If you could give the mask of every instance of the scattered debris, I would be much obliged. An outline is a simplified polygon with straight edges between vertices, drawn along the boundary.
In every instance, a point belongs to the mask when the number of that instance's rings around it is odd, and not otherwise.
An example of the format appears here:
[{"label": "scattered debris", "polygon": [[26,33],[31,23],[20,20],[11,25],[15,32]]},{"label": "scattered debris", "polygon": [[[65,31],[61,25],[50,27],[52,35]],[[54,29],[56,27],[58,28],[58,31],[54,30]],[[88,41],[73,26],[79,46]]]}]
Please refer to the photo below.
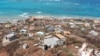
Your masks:
[{"label": "scattered debris", "polygon": [[96,50],[90,49],[92,48],[87,48],[87,43],[84,43],[80,49],[79,50],[79,56],[100,56],[100,52]]},{"label": "scattered debris", "polygon": [[[9,53],[10,55],[15,56],[34,56],[32,55],[37,56],[43,55],[42,56],[48,55],[55,56],[66,56],[70,55],[79,56],[88,56],[93,55],[93,56],[97,55],[95,56],[100,56],[99,45],[100,47],[99,43],[100,37],[100,21],[96,20],[80,19],[65,18],[63,19],[52,17],[34,17],[30,16],[26,13],[22,14],[24,15],[19,15],[22,17],[27,19],[23,20],[18,20],[14,22],[10,22],[0,23],[0,45],[1,43],[0,48],[1,48],[0,50],[2,49],[1,47],[7,46],[9,45],[16,41],[19,41],[17,45],[14,43],[12,49],[11,47],[7,49],[9,51],[13,49],[14,48],[15,48],[12,53],[10,53],[8,51],[7,55]],[[88,45],[85,43],[83,42],[86,42],[91,45],[87,48]],[[82,43],[84,43],[81,48],[80,47]],[[91,48],[89,47],[93,46],[96,48]],[[2,52],[0,51],[0,55],[2,55]],[[90,38],[88,37],[87,36],[87,35],[91,36]],[[16,48],[14,47],[19,46]],[[63,49],[64,47],[64,51]],[[94,38],[91,38],[92,37]],[[22,43],[19,43],[20,42]]]},{"label": "scattered debris", "polygon": [[26,45],[25,43],[23,46],[23,49],[27,49],[28,47],[27,43]]},{"label": "scattered debris", "polygon": [[45,32],[40,31],[36,33],[38,36],[44,36],[45,34]]}]

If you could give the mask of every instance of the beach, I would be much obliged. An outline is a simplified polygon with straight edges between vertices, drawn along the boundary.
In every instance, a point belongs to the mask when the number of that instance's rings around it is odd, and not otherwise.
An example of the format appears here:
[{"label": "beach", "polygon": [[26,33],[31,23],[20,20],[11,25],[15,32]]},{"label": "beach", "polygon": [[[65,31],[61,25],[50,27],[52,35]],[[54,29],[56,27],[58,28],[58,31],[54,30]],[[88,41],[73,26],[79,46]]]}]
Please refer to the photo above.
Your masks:
[{"label": "beach", "polygon": [[[56,15],[57,16],[53,15],[27,15],[29,14],[25,15],[24,14],[24,13],[20,15],[9,16],[5,15],[2,16],[1,14],[0,19],[0,23],[3,22],[11,21],[9,22],[13,21],[22,20],[24,20],[31,16],[33,16],[38,18],[47,17],[51,18],[64,19],[87,19],[96,20],[100,20],[100,18],[98,17],[92,17],[86,16],[88,17],[84,16],[62,16],[64,15],[60,16]],[[5,21],[5,19],[6,19],[6,20]]]}]

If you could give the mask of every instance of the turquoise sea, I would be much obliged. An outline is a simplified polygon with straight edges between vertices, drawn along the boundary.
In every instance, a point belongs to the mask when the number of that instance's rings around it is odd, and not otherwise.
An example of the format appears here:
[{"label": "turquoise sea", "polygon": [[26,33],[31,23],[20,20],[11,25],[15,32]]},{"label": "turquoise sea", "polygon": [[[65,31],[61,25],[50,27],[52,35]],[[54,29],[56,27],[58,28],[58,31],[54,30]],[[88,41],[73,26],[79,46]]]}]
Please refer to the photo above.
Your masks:
[{"label": "turquoise sea", "polygon": [[11,19],[11,18],[14,19],[17,17],[19,18],[20,16],[24,14],[25,15],[34,15],[32,16],[37,15],[43,15],[58,16],[75,16],[90,17],[100,17],[100,1],[98,0],[0,0],[0,20]]}]

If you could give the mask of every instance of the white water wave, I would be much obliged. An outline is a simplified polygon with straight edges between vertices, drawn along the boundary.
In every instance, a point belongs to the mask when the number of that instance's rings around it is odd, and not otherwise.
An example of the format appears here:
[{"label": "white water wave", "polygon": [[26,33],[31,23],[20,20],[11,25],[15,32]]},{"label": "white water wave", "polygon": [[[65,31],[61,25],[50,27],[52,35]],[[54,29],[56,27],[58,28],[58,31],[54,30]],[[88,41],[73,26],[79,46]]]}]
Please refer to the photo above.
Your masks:
[{"label": "white water wave", "polygon": [[48,5],[50,3],[45,3]]},{"label": "white water wave", "polygon": [[76,3],[66,2],[66,4],[76,5],[80,5],[80,3]]},{"label": "white water wave", "polygon": [[29,18],[29,17],[28,13],[22,13],[22,14],[18,16],[25,18]]},{"label": "white water wave", "polygon": [[72,3],[75,5],[80,5],[80,3]]},{"label": "white water wave", "polygon": [[38,14],[39,14],[43,13],[40,11],[35,12]]}]

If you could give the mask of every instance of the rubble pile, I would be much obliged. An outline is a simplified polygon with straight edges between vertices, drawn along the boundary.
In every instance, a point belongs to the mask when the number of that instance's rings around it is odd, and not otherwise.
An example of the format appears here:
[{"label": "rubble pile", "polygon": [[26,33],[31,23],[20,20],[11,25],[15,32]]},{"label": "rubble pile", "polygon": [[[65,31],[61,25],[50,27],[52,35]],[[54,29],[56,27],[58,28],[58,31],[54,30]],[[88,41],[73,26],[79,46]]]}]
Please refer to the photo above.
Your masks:
[{"label": "rubble pile", "polygon": [[79,49],[79,56],[100,56],[100,51],[96,50],[97,49],[87,48],[87,43],[85,43],[81,46],[83,47]]}]

